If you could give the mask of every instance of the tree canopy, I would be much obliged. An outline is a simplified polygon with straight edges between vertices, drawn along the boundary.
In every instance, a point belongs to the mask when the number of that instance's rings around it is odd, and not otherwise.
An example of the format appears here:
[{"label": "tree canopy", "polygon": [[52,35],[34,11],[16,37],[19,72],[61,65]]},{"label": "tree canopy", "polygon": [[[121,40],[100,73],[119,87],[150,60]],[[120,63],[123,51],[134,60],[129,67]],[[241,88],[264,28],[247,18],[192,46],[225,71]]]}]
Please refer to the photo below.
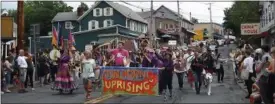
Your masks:
[{"label": "tree canopy", "polygon": [[73,8],[74,7],[67,6],[67,4],[62,1],[25,1],[24,4],[25,25],[25,33],[28,33],[30,29],[30,25],[32,24],[36,24],[36,23],[40,24],[40,34],[41,36],[45,36],[49,34],[47,33],[52,30],[52,26],[51,22],[55,15],[59,12],[72,12]]},{"label": "tree canopy", "polygon": [[89,9],[88,5],[83,2],[82,1],[79,7],[82,7],[84,11],[87,11]]},{"label": "tree canopy", "polygon": [[224,10],[225,18],[224,16],[224,21],[223,26],[224,24],[225,29],[231,29],[233,31],[233,35],[237,36],[235,37],[239,37],[241,36],[240,29],[240,25],[243,23],[258,23],[260,22],[260,18],[258,10],[259,10],[259,1],[235,1],[231,8],[227,8]]}]

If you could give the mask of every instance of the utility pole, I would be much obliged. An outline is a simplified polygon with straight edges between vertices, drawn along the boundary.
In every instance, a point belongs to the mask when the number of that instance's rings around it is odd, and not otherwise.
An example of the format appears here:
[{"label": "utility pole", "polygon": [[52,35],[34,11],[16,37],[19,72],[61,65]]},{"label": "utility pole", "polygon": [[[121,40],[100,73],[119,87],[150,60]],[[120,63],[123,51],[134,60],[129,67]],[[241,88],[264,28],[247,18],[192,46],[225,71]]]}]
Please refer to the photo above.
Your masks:
[{"label": "utility pole", "polygon": [[[179,31],[177,31],[180,37],[180,40],[182,40],[181,45],[185,44],[184,43],[185,37],[184,38],[185,34],[180,34],[181,32],[181,20],[180,11],[179,0],[177,0],[177,4],[178,16],[178,29],[177,30]],[[182,35],[183,35],[183,36],[182,37]]]},{"label": "utility pole", "polygon": [[151,47],[155,46],[154,45],[153,41],[154,42],[153,38],[154,40],[153,27],[153,0],[151,0],[151,7],[150,12],[151,10],[150,21],[150,28],[149,32],[150,30],[149,34],[149,38],[151,42],[149,43],[151,43]]},{"label": "utility pole", "polygon": [[190,16],[190,20],[192,23],[192,15],[190,11],[189,16]]},{"label": "utility pole", "polygon": [[210,33],[210,38],[213,39],[213,29],[214,31],[213,27],[212,14],[212,3],[209,3],[209,9],[208,7],[210,14],[210,22],[211,26]]},{"label": "utility pole", "polygon": [[20,49],[24,49],[24,1],[18,1],[17,4],[17,8],[18,6],[17,11],[17,22],[18,26],[17,30],[18,32],[17,47],[18,53]]}]

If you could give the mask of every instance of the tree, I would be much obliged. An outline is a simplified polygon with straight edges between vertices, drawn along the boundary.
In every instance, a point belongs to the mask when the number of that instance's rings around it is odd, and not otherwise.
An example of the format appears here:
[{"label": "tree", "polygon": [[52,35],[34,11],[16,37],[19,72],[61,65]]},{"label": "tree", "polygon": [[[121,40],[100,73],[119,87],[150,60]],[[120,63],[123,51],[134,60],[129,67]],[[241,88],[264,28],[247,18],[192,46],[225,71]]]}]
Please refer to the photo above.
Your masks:
[{"label": "tree", "polygon": [[72,12],[73,8],[74,7],[67,6],[67,4],[62,1],[25,1],[24,4],[25,25],[25,33],[29,33],[31,23],[32,24],[36,24],[36,23],[40,24],[40,35],[43,36],[47,36],[48,34],[52,29],[52,24],[51,22],[55,15],[59,12]]},{"label": "tree", "polygon": [[88,5],[83,2],[82,1],[79,7],[82,7],[84,11],[87,11],[89,9]]},{"label": "tree", "polygon": [[260,16],[258,12],[259,8],[259,1],[235,1],[231,8],[227,8],[224,10],[225,18],[224,16],[224,21],[223,26],[224,24],[225,29],[231,29],[233,31],[233,35],[235,35],[237,37],[241,37],[240,29],[240,25],[243,23],[259,23],[260,19]]}]

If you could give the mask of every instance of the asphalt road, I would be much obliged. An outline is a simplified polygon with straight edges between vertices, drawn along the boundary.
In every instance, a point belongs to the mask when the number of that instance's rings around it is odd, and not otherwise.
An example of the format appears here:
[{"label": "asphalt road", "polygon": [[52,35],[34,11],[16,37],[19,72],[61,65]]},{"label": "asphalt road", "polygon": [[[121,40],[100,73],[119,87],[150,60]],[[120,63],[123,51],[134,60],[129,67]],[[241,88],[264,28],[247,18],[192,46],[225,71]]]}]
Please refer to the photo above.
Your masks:
[{"label": "asphalt road", "polygon": [[[84,103],[85,101],[84,89],[82,83],[81,83],[79,87],[79,89],[75,90],[72,95],[67,94],[59,95],[57,91],[54,91],[50,89],[51,87],[51,85],[43,86],[45,87],[35,86],[35,91],[31,91],[31,89],[30,88],[26,89],[30,92],[24,93],[17,93],[15,90],[10,93],[6,93],[1,96],[2,99],[1,100],[2,103]],[[101,92],[97,91],[92,94],[93,99],[94,98],[96,98],[102,95],[99,93]]]}]

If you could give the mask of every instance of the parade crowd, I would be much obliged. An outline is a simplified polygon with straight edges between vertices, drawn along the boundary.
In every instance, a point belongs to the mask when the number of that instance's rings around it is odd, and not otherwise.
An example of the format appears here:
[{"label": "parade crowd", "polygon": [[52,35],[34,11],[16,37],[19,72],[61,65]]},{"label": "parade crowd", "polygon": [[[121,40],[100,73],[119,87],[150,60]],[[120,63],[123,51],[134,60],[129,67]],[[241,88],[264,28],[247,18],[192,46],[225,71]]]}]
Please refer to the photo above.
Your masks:
[{"label": "parade crowd", "polygon": [[[79,81],[83,80],[84,87],[86,95],[86,99],[91,99],[92,88],[92,84],[100,84],[100,67],[107,66],[141,67],[155,67],[159,69],[159,93],[160,95],[168,93],[168,97],[172,97],[173,93],[172,89],[173,75],[176,74],[178,81],[179,90],[183,90],[184,78],[187,78],[189,87],[195,90],[196,94],[200,94],[201,86],[211,83],[212,79],[206,80],[206,73],[210,73],[210,76],[216,74],[218,83],[224,83],[224,65],[228,60],[221,57],[221,53],[218,50],[218,44],[215,50],[209,49],[209,46],[202,43],[197,46],[191,46],[187,48],[177,48],[165,47],[157,49],[149,48],[148,45],[149,41],[142,41],[138,50],[134,52],[124,49],[124,42],[118,42],[117,49],[109,49],[103,50],[97,46],[93,46],[93,50],[81,52],[79,52],[73,47],[59,49],[55,45],[52,50],[46,50],[38,53],[37,62],[34,62],[34,56],[27,51],[21,50],[17,53],[13,50],[11,50],[8,57],[2,61],[2,70],[1,86],[2,94],[10,92],[7,86],[13,85],[17,88],[19,93],[24,93],[29,92],[25,89],[29,86],[34,90],[33,74],[35,66],[34,64],[37,64],[36,73],[40,81],[41,86],[52,84],[52,90],[57,90],[61,94],[65,92],[71,93],[75,90],[79,88]],[[248,96],[245,98],[249,98],[252,93],[252,87],[255,81],[260,90],[261,96],[266,104],[270,104],[273,102],[274,84],[274,68],[275,48],[270,48],[267,46],[263,46],[262,48],[255,51],[252,47],[246,44],[242,47],[235,49],[236,51],[231,53],[231,56],[234,61],[234,69],[236,75],[240,82],[244,80],[248,91]],[[211,95],[211,91],[207,91],[208,95]]]}]

